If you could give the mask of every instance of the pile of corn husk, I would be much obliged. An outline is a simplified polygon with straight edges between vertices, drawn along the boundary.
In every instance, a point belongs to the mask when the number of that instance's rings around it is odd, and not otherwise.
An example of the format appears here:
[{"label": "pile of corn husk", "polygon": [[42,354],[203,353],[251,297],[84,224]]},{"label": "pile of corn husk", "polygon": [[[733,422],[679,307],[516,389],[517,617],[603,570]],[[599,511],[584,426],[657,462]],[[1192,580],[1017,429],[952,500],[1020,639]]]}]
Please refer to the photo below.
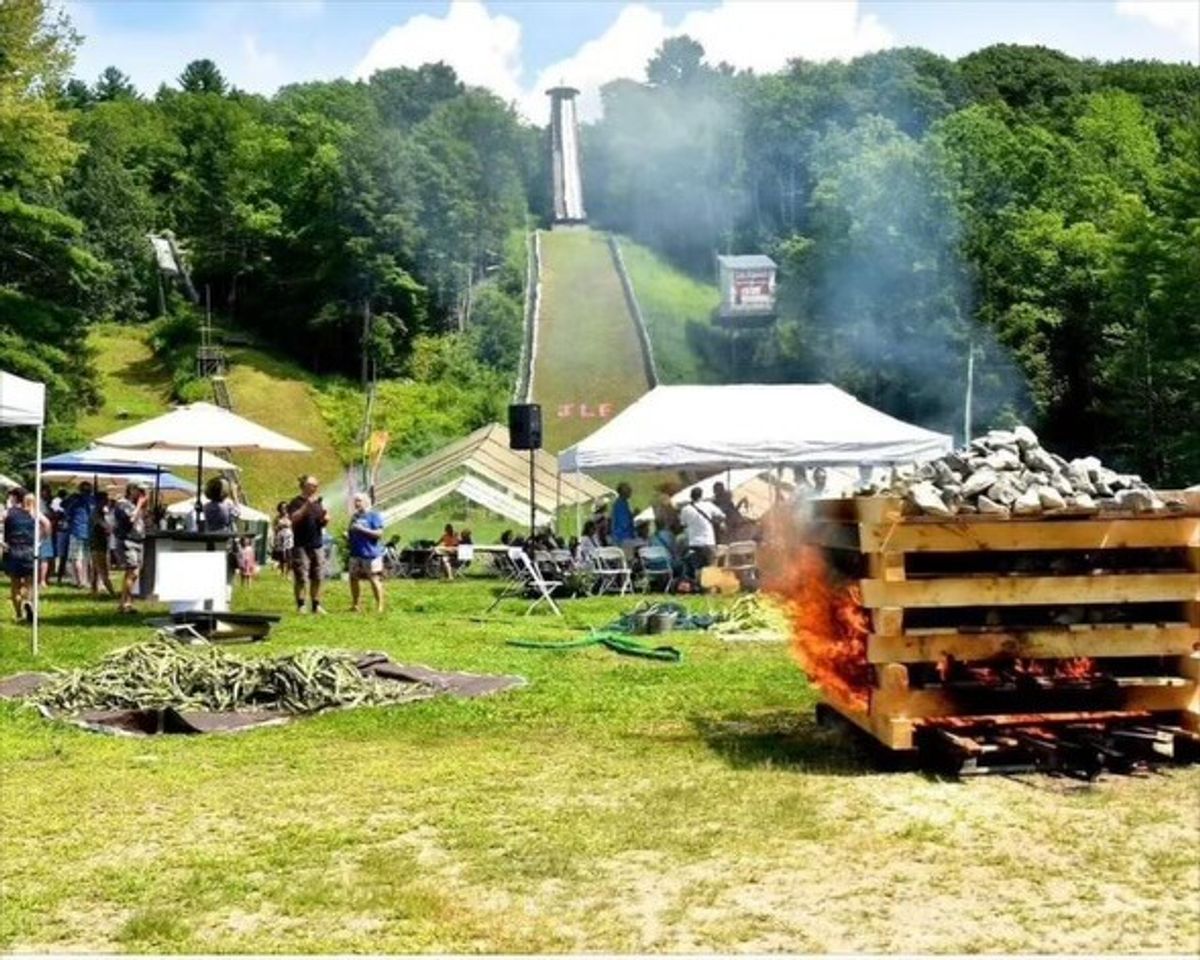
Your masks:
[{"label": "pile of corn husk", "polygon": [[711,630],[724,640],[754,639],[761,640],[781,640],[788,636],[789,628],[786,616],[777,604],[773,603],[769,597],[759,593],[742,595],[718,615]]},{"label": "pile of corn husk", "polygon": [[243,711],[266,710],[306,713],[337,707],[395,703],[430,696],[434,689],[425,684],[364,676],[357,666],[358,654],[320,649],[304,649],[274,658],[240,659],[214,647],[183,646],[170,639],[160,638],[110,652],[94,667],[56,672],[31,695],[32,702],[50,710],[74,714],[84,710],[153,709],[172,708],[185,711]]},{"label": "pile of corn husk", "polygon": [[1032,430],[1022,425],[1011,431],[993,430],[959,450],[932,461],[893,472],[886,484],[865,486],[856,492],[866,496],[881,493],[903,497],[914,512],[937,516],[965,514],[1006,515],[1032,515],[1062,513],[1092,514],[1104,511],[1139,512],[1163,512],[1177,505],[1163,501],[1137,474],[1121,474],[1106,467],[1095,456],[1068,460],[1045,450]]}]

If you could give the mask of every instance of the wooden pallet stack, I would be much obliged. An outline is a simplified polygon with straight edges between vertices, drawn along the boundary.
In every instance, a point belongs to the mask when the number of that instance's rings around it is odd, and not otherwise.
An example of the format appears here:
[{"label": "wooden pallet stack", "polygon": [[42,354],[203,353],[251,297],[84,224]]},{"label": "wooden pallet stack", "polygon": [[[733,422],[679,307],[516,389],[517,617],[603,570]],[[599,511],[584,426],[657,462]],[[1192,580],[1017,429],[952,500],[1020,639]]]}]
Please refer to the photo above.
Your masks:
[{"label": "wooden pallet stack", "polygon": [[[878,497],[817,502],[810,533],[844,569],[855,570],[872,627],[866,649],[874,678],[867,709],[825,695],[826,704],[894,750],[911,750],[919,728],[1019,722],[1022,718],[995,711],[994,697],[986,714],[978,712],[962,694],[930,680],[932,664],[1020,658],[1041,661],[1088,657],[1112,676],[1119,692],[1117,703],[1037,716],[1047,724],[1149,715],[1200,732],[1200,501],[1193,497],[1182,510],[1158,514],[994,518],[974,515],[946,519],[905,515],[903,502],[894,498]],[[1022,563],[1037,572],[1021,573]]]}]

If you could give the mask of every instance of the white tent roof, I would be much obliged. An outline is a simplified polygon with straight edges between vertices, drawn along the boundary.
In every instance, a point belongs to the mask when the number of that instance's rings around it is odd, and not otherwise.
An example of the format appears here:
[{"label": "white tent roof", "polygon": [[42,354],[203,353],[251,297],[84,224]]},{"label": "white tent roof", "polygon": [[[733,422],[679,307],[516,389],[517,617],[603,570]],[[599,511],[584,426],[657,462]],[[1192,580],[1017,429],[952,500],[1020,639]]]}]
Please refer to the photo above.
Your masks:
[{"label": "white tent roof", "polygon": [[[247,522],[255,522],[270,523],[270,517],[261,511],[244,504],[238,504],[239,520]],[[195,507],[195,499],[191,497],[167,507],[167,513],[173,516],[187,516],[194,513]],[[202,504],[206,504],[209,499],[202,495],[201,500]]]},{"label": "white tent roof", "polygon": [[0,489],[7,490],[19,486],[18,482],[0,473]]},{"label": "white tent roof", "polygon": [[43,423],[45,403],[45,385],[39,382],[27,380],[0,370],[0,426],[38,426]]},{"label": "white tent roof", "polygon": [[831,384],[734,384],[715,386],[660,386],[653,389],[588,437],[559,454],[559,465],[564,471],[601,470],[709,469],[782,465],[823,465],[906,462],[933,458],[952,450],[952,437],[900,421],[860,402]]},{"label": "white tent roof", "polygon": [[295,452],[310,452],[310,447],[212,404],[198,402],[177,408],[150,420],[98,438],[96,442],[102,445],[131,448],[164,448],[191,450],[203,448],[265,450]]},{"label": "white tent roof", "polygon": [[[197,456],[193,449],[152,448],[134,449],[110,446],[94,445],[87,449],[76,453],[76,459],[113,463],[148,463],[166,467],[171,466],[196,466]],[[204,470],[239,470],[235,464],[206,451],[204,455]]]}]

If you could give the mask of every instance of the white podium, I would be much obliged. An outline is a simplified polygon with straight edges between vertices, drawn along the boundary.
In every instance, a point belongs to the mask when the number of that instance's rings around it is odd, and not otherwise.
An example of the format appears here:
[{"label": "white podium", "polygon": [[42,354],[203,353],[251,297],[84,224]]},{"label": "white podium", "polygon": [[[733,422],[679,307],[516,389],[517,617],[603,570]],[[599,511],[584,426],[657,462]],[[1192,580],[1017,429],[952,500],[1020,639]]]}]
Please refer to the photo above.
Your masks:
[{"label": "white podium", "polygon": [[147,557],[152,574],[154,599],[168,604],[171,613],[199,611],[225,612],[229,610],[228,566],[227,545],[233,534],[177,531],[159,531],[147,536]]}]

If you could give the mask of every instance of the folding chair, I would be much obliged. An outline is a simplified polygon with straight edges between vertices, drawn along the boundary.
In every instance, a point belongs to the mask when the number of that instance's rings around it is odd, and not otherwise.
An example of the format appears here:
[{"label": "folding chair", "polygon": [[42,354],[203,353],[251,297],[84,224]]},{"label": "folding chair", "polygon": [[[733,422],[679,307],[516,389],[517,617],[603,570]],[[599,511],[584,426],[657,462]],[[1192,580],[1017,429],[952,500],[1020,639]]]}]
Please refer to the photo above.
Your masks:
[{"label": "folding chair", "polygon": [[600,547],[594,553],[592,559],[593,570],[597,578],[596,585],[596,595],[615,592],[622,596],[632,591],[632,573],[623,550],[619,547]]},{"label": "folding chair", "polygon": [[753,541],[738,541],[728,545],[725,566],[727,571],[736,575],[744,587],[756,585],[758,576],[757,557],[757,544]]},{"label": "folding chair", "polygon": [[644,546],[638,548],[637,555],[640,561],[644,590],[648,593],[655,581],[662,581],[661,592],[669,592],[674,582],[674,566],[670,552],[664,546]]},{"label": "folding chair", "polygon": [[556,567],[558,575],[564,576],[573,572],[575,568],[574,558],[568,549],[555,549],[550,551],[550,556]]},{"label": "folding chair", "polygon": [[518,576],[506,584],[503,591],[488,608],[488,613],[507,598],[518,596],[525,598],[532,596],[533,600],[524,614],[529,615],[541,602],[546,602],[560,618],[563,614],[552,598],[552,592],[562,585],[562,581],[555,579],[547,580],[542,575],[537,564],[530,559],[521,548],[511,548],[507,555],[517,571]]}]

